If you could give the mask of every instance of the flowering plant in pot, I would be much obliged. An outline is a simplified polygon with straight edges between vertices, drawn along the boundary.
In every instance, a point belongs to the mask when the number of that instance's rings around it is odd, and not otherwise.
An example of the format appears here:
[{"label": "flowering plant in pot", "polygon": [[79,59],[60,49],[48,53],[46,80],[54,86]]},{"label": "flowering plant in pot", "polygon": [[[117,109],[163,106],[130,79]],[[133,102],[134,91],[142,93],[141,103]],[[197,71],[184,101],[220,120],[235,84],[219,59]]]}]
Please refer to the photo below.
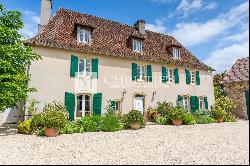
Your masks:
[{"label": "flowering plant in pot", "polygon": [[214,118],[216,119],[217,123],[219,123],[223,122],[223,119],[226,113],[223,109],[224,108],[219,107],[215,107],[217,108],[212,109],[211,113]]},{"label": "flowering plant in pot", "polygon": [[58,103],[54,101],[54,102],[51,103],[46,105],[44,108],[43,113],[43,118],[45,130],[45,135],[49,137],[53,137],[59,135],[59,130],[65,127],[67,123],[68,119],[68,114],[63,104],[59,103]]},{"label": "flowering plant in pot", "polygon": [[166,116],[171,120],[173,125],[177,125],[178,126],[182,124],[182,120],[185,114],[184,108],[182,107],[177,106],[175,107],[174,107],[170,110],[168,111]]},{"label": "flowering plant in pot", "polygon": [[133,130],[137,130],[141,128],[143,125],[144,127],[144,118],[140,111],[134,110],[133,110],[128,113],[126,118],[127,122],[129,125]]}]

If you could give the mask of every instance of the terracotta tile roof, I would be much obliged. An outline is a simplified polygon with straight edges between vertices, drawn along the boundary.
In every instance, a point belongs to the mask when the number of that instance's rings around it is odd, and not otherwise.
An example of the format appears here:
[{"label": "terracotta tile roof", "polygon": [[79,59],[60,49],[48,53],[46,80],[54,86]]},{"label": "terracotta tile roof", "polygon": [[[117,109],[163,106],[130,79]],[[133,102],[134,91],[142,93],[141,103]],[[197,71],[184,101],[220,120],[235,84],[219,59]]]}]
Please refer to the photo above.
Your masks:
[{"label": "terracotta tile roof", "polygon": [[238,59],[234,65],[232,67],[227,73],[223,79],[222,83],[228,83],[244,81],[249,81],[249,57],[246,58]]},{"label": "terracotta tile roof", "polygon": [[[176,66],[193,67],[199,69],[209,70],[212,71],[213,69],[203,63],[194,56],[174,38],[170,36],[148,31],[147,30],[145,35],[139,33],[137,29],[132,26],[127,25],[97,17],[60,8],[49,22],[47,26],[46,25],[41,33],[26,41],[30,45],[34,45],[67,49],[93,53],[101,55],[106,55],[123,57],[138,60],[153,62],[158,62],[176,65]],[[91,44],[79,44],[77,41],[77,36],[76,29],[77,25],[87,26],[92,28],[91,38],[92,38]],[[143,53],[137,53],[132,50],[131,37],[136,37],[141,39],[143,44]],[[181,60],[174,60],[166,48],[172,45],[179,46],[181,51]]]}]

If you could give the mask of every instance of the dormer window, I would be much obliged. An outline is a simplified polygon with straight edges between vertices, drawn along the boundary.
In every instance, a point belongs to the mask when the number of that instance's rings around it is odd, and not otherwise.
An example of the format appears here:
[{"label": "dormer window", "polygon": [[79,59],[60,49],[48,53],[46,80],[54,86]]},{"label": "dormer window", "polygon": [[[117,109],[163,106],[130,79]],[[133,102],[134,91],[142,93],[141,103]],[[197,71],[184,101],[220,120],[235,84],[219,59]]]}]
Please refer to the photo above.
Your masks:
[{"label": "dormer window", "polygon": [[174,47],[173,50],[173,58],[176,59],[180,59],[181,58],[180,53],[180,49]]},{"label": "dormer window", "polygon": [[81,43],[90,43],[91,39],[91,31],[87,29],[79,27],[77,28],[77,32],[78,42]]},{"label": "dormer window", "polygon": [[142,52],[142,42],[138,40],[134,39],[133,40],[133,44],[132,42],[133,46],[133,51],[138,52]]}]

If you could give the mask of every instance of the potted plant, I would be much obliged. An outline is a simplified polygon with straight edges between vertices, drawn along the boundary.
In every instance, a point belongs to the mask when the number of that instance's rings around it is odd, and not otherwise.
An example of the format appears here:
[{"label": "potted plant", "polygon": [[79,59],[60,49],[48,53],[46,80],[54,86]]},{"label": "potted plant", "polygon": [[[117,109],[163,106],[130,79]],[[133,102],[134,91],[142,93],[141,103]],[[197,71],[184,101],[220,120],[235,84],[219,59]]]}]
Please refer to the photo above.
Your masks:
[{"label": "potted plant", "polygon": [[222,123],[224,118],[225,112],[221,107],[217,107],[213,109],[212,112],[211,112],[215,119],[216,119],[217,123]]},{"label": "potted plant", "polygon": [[49,104],[48,104],[44,107],[43,114],[44,123],[45,131],[45,135],[49,137],[54,137],[59,135],[59,130],[65,127],[67,123],[68,119],[67,112],[65,108],[61,103],[53,102]]},{"label": "potted plant", "polygon": [[141,128],[141,127],[144,123],[144,118],[140,111],[134,110],[133,110],[128,113],[126,119],[127,117],[127,122],[129,125],[133,130],[137,130]]},{"label": "potted plant", "polygon": [[168,111],[167,115],[170,120],[171,120],[173,125],[180,126],[182,124],[182,120],[185,113],[184,109],[181,107],[177,106],[175,107],[174,107]]}]

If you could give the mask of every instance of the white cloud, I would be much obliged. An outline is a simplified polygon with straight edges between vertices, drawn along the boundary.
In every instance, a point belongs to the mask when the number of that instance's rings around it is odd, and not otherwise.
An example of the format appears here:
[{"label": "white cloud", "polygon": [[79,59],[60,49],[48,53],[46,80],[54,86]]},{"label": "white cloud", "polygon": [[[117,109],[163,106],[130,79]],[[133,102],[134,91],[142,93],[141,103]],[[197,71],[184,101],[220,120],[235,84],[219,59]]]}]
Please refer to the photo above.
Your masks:
[{"label": "white cloud", "polygon": [[204,5],[204,10],[210,10],[214,9],[218,7],[218,4],[214,2],[212,2],[210,3],[205,6]]},{"label": "white cloud", "polygon": [[162,21],[158,19],[157,19],[155,24],[147,24],[145,25],[147,30],[148,30],[161,33],[166,33],[166,27],[164,26]]},{"label": "white cloud", "polygon": [[202,8],[203,4],[203,1],[201,0],[181,0],[181,1],[178,6],[176,10],[176,12],[181,14],[184,16],[182,17],[187,17],[190,13],[201,8]]},{"label": "white cloud", "polygon": [[24,27],[21,31],[20,29],[20,33],[23,35],[24,39],[28,39],[36,35],[38,31],[38,25],[40,22],[40,17],[35,14],[35,12],[29,11],[27,11],[27,10],[23,12],[23,15]]},{"label": "white cloud", "polygon": [[217,18],[210,20],[204,23],[195,22],[191,23],[180,23],[176,25],[176,29],[173,30],[171,34],[181,41],[184,45],[189,46],[197,45],[208,41],[219,35],[221,35],[224,31],[241,24],[242,20],[248,16],[249,6],[249,4],[250,3],[246,2],[232,9],[228,12],[224,14],[219,15]]},{"label": "white cloud", "polygon": [[243,42],[245,43],[240,43],[231,45],[227,47],[220,49],[218,49],[211,53],[208,58],[204,60],[205,64],[206,64],[212,67],[216,70],[216,73],[220,73],[225,71],[226,70],[230,69],[231,66],[235,63],[237,59],[245,57],[249,57],[249,42]]},{"label": "white cloud", "polygon": [[249,40],[249,30],[246,30],[246,31],[239,33],[228,36],[223,39],[222,42],[231,41],[240,41],[244,40],[245,41]]},{"label": "white cloud", "polygon": [[178,15],[182,18],[186,18],[187,17],[192,13],[199,10],[210,10],[214,9],[219,5],[215,2],[213,2],[207,3],[202,1],[204,0],[181,0],[179,4],[176,9],[176,11],[172,13],[169,17],[172,17],[177,14]]}]

